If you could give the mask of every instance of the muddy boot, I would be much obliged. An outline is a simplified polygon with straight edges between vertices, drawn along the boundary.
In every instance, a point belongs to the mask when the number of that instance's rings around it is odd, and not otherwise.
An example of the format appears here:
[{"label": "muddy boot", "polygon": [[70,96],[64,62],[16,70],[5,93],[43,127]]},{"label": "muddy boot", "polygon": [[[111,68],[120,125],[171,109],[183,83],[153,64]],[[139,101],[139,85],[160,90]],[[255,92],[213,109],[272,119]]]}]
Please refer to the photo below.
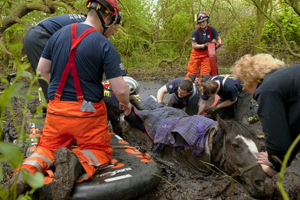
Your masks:
[{"label": "muddy boot", "polygon": [[69,199],[72,190],[75,183],[75,182],[80,175],[84,173],[84,170],[80,163],[78,158],[71,151],[66,148],[59,148],[55,153],[55,169],[56,167],[55,174],[53,179],[52,188],[52,194],[53,200],[65,200]]},{"label": "muddy boot", "polygon": [[30,190],[30,186],[28,184],[24,179],[22,174],[21,171],[19,171],[15,173],[12,177],[9,182],[10,187],[12,187],[14,183],[15,185],[16,183],[17,192],[17,196],[22,195],[20,194],[25,194],[26,192]]}]

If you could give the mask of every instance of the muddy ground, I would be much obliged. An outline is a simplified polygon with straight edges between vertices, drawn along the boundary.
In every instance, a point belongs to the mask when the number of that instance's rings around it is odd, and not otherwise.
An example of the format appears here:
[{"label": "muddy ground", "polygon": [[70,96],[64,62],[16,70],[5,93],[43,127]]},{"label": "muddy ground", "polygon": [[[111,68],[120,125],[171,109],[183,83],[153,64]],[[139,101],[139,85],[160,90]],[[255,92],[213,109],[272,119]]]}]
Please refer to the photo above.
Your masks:
[{"label": "muddy ground", "polygon": [[[162,179],[159,185],[153,190],[143,196],[134,199],[139,200],[184,200],[221,200],[225,199],[238,200],[242,200],[255,199],[250,197],[243,185],[232,181],[229,178],[214,172],[210,174],[196,173],[191,173],[187,171],[183,165],[180,166],[168,160],[162,160],[159,156],[153,157],[158,163],[161,168],[162,175]],[[290,199],[300,199],[300,182],[299,175],[300,169],[299,167],[300,161],[298,156],[286,171],[284,178],[284,185]],[[170,80],[170,78],[155,80],[152,78],[146,81],[141,81],[137,79],[140,84],[140,96],[144,97],[148,95],[156,95],[157,90],[165,83]],[[14,123],[8,112],[6,112],[6,117],[3,129],[3,140],[12,142],[15,141],[17,135]],[[16,121],[22,119],[21,114],[22,102],[20,102],[15,104],[16,117]],[[147,151],[154,155],[148,147],[142,146],[139,141],[130,140],[133,146],[140,146],[143,151]],[[31,112],[35,112],[38,101],[34,98],[29,105]],[[251,125],[260,135],[262,132],[261,125],[258,121],[257,123]],[[278,200],[283,199],[277,188],[271,199]],[[12,170],[6,165],[4,170],[8,173]],[[0,87],[1,92],[6,86],[2,84]],[[138,78],[142,78],[140,74],[131,73],[136,75]],[[276,182],[278,177],[276,176],[272,179]],[[185,73],[179,73],[178,76],[183,76]],[[6,182],[5,177],[2,181]],[[168,94],[165,98],[169,98]]]}]

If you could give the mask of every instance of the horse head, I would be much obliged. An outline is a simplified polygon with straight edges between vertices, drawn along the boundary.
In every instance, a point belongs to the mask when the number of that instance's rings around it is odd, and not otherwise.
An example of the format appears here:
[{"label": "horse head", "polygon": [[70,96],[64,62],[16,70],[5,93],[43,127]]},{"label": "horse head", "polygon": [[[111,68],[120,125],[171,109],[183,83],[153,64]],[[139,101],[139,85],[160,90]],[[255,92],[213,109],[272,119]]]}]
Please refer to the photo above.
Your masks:
[{"label": "horse head", "polygon": [[219,125],[219,129],[216,134],[213,140],[212,159],[212,163],[219,167],[234,178],[244,183],[247,190],[252,196],[261,198],[265,198],[270,197],[273,193],[275,186],[271,178],[265,174],[260,165],[257,164],[257,156],[262,147],[258,140],[254,131],[248,126],[239,122],[233,121],[225,121],[218,117],[217,120]]}]

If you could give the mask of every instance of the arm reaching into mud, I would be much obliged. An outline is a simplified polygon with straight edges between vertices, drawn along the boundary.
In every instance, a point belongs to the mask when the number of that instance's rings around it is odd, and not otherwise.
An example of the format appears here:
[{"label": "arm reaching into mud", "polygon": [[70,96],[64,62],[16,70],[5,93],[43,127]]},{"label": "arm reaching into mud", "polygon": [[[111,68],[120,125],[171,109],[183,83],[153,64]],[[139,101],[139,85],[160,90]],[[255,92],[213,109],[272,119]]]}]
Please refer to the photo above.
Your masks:
[{"label": "arm reaching into mud", "polygon": [[157,99],[156,99],[158,103],[163,103],[164,94],[166,94],[168,92],[167,89],[166,85],[163,86],[158,90],[157,95]]},{"label": "arm reaching into mud", "polygon": [[217,105],[217,107],[218,109],[231,106],[232,105],[237,101],[237,97],[234,101],[228,100],[225,101]]},{"label": "arm reaching into mud", "polygon": [[206,105],[206,102],[208,101],[203,100],[200,98],[198,105],[198,111],[197,115],[200,115],[203,111]]}]

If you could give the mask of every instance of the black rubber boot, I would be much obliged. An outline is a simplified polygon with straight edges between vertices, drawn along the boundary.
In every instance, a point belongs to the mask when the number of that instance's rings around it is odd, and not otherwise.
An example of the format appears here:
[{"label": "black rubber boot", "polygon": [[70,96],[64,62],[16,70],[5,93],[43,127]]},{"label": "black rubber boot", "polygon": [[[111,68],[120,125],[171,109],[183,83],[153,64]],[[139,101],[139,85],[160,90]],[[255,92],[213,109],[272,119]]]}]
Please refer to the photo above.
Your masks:
[{"label": "black rubber boot", "polygon": [[53,200],[65,200],[69,199],[72,190],[75,183],[75,182],[80,175],[84,173],[84,170],[77,157],[71,151],[66,148],[59,148],[55,153],[55,172],[52,185],[52,194]]},{"label": "black rubber boot", "polygon": [[17,196],[22,195],[20,194],[24,194],[31,189],[30,188],[30,187],[27,182],[23,179],[23,175],[22,175],[21,171],[19,171],[15,173],[12,177],[9,182],[10,187],[12,187],[14,183],[15,185],[16,183],[17,192]]},{"label": "black rubber boot", "polygon": [[195,81],[196,77],[197,76],[193,74],[189,74],[189,80],[193,81],[191,82],[193,83]]}]

